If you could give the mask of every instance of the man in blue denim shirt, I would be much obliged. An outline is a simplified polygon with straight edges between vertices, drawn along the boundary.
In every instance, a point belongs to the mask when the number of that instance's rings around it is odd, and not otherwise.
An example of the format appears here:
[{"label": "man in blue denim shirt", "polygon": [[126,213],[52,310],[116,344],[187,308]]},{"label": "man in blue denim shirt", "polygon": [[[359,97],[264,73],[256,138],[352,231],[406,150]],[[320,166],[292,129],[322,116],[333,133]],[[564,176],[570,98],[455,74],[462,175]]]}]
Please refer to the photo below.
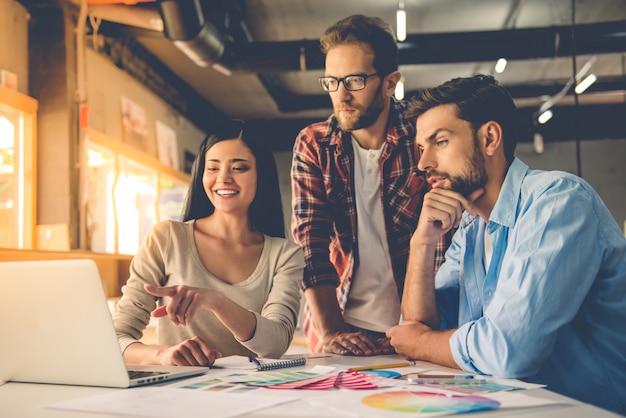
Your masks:
[{"label": "man in blue denim shirt", "polygon": [[[432,189],[425,197],[417,229],[412,238],[402,303],[403,323],[386,331],[396,352],[412,359],[424,360],[470,372],[524,380],[547,385],[547,389],[626,415],[626,239],[611,214],[593,188],[581,178],[564,172],[531,170],[513,155],[515,144],[514,122],[516,109],[510,95],[490,76],[478,76],[454,79],[436,88],[421,90],[407,110],[407,116],[417,118],[417,143],[422,152],[418,167],[425,172]],[[454,226],[459,228],[446,255],[446,260],[435,276],[433,272],[434,246],[441,235]]]}]

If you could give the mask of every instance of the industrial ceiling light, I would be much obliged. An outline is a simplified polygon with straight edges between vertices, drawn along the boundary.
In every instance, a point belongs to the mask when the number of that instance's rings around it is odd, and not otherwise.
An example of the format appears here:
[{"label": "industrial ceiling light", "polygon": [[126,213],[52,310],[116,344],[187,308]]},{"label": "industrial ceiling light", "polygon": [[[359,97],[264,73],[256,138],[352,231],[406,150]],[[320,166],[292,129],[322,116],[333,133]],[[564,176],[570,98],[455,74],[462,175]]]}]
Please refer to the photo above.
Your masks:
[{"label": "industrial ceiling light", "polygon": [[553,116],[553,111],[552,113],[551,109],[548,109],[544,111],[538,116],[537,120],[539,124],[544,124],[548,122]]},{"label": "industrial ceiling light", "polygon": [[397,25],[396,37],[399,42],[402,42],[406,40],[406,13],[404,9],[404,1],[400,1],[398,5],[398,9],[396,13]]},{"label": "industrial ceiling light", "polygon": [[397,100],[403,100],[405,95],[404,88],[404,79],[403,77],[397,82],[395,90],[395,96]]},{"label": "industrial ceiling light", "polygon": [[501,58],[499,59],[498,59],[495,65],[495,72],[499,74],[503,72],[504,72],[505,69],[507,65],[507,61],[505,58]]},{"label": "industrial ceiling light", "polygon": [[[544,124],[552,118],[553,114],[550,109],[563,97],[569,92],[573,84],[584,77],[589,71],[594,62],[597,60],[597,56],[592,56],[575,76],[570,78],[560,91],[543,103],[537,112],[538,116],[537,120],[540,124]],[[589,85],[591,85],[593,81],[593,77],[590,81]],[[578,84],[583,84],[585,80]]]},{"label": "industrial ceiling light", "polygon": [[581,94],[597,80],[597,76],[593,73],[591,73],[580,82],[576,85],[575,90],[576,94]]}]

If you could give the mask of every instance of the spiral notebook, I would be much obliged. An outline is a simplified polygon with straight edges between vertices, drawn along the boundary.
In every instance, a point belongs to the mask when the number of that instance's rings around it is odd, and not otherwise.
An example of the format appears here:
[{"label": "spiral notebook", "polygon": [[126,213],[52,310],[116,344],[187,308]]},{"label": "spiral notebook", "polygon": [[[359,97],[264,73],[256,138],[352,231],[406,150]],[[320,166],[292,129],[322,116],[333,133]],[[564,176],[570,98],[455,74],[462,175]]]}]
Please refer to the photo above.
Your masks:
[{"label": "spiral notebook", "polygon": [[250,356],[233,355],[217,359],[212,367],[217,368],[241,370],[253,370],[262,371],[271,370],[289,367],[302,366],[306,365],[306,357],[293,357],[278,359],[270,359],[258,358]]},{"label": "spiral notebook", "polygon": [[293,359],[279,359],[267,361],[265,360],[260,360],[252,356],[249,357],[249,362],[253,363],[258,371],[264,371],[284,368],[300,366],[304,366],[306,363],[306,358],[302,357]]}]

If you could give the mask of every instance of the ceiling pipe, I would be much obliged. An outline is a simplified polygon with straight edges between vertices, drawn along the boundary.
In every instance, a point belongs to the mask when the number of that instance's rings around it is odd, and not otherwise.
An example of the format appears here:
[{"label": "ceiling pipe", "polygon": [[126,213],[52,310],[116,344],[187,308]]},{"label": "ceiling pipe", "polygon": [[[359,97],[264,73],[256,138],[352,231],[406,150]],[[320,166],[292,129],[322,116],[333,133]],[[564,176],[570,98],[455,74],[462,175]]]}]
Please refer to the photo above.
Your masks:
[{"label": "ceiling pipe", "polygon": [[[282,85],[277,73],[285,70],[299,71],[304,67],[311,70],[323,68],[323,56],[319,50],[317,41],[265,42],[245,42],[240,39],[237,43],[227,42],[221,59],[221,63],[228,63],[229,68],[237,71],[258,73],[259,78],[274,100],[279,110],[284,113],[331,108],[331,104],[327,94],[302,95],[291,92]],[[620,52],[626,50],[626,34],[620,31],[615,31],[616,27],[623,27],[625,22],[618,23],[585,25],[585,50],[591,52],[599,50]],[[532,99],[558,94],[566,80],[554,80],[547,82],[506,86],[513,97],[522,100],[521,106],[531,106],[535,109],[543,102]],[[617,92],[623,102],[624,78],[620,77],[602,77],[588,90],[595,93],[604,92]],[[103,21],[98,32],[111,39],[134,38],[128,33],[135,33],[136,29],[109,21]],[[456,44],[445,50],[447,56],[455,56],[462,42],[456,37]],[[425,56],[413,54],[404,59],[403,63],[426,60]],[[143,30],[138,37],[153,36],[163,36],[162,32]],[[118,55],[110,57],[118,66],[123,65]],[[405,97],[413,96],[416,91],[407,91]],[[141,80],[145,80],[146,75],[142,73],[136,76]],[[137,55],[136,51],[132,54],[123,55],[127,58]],[[539,58],[537,53],[526,58]],[[566,51],[552,44],[555,50]],[[550,33],[554,34],[558,29],[552,28]],[[509,31],[495,31],[495,36],[500,32]],[[408,35],[412,38],[421,35]],[[513,32],[523,31],[518,29]],[[106,48],[101,53],[110,49]],[[432,61],[432,56],[427,58]]]},{"label": "ceiling pipe", "polygon": [[[163,25],[163,32],[153,32],[163,34],[198,65],[204,67],[218,65],[234,72],[253,73],[317,70],[324,68],[324,57],[320,50],[318,40],[302,40],[271,42],[235,42],[226,39],[226,34],[221,34],[214,25],[206,20],[199,0],[159,0],[157,4]],[[521,60],[570,56],[574,52],[570,39],[571,25],[539,28],[529,28],[466,32],[419,34],[409,34],[405,42],[399,44],[400,65],[494,61],[505,55],[508,60]],[[587,24],[577,24],[576,29],[576,51],[577,55],[609,53],[621,53],[626,50],[626,20]],[[114,22],[127,23],[103,13],[102,18]],[[92,7],[90,12],[97,15],[98,10]],[[126,13],[131,12],[132,7],[126,7]],[[100,33],[106,31],[103,24]]]},{"label": "ceiling pipe", "polygon": [[[483,61],[492,61],[506,55],[508,60],[520,60],[571,56],[574,52],[570,34],[571,25],[540,28],[530,28],[474,32],[430,34],[411,34],[404,43],[400,45],[400,64],[419,64],[452,63]],[[626,50],[626,21],[608,22],[576,25],[576,55],[604,53],[620,53]],[[554,39],[561,39],[558,43]]]},{"label": "ceiling pipe", "polygon": [[[400,65],[494,61],[505,55],[510,60],[549,58],[570,56],[573,52],[573,47],[569,38],[570,26],[553,26],[555,27],[501,30],[493,31],[425,34],[409,34],[405,42],[399,44]],[[324,68],[324,58],[319,48],[319,40],[300,40],[298,41],[234,43],[225,42],[222,63],[234,72],[252,72],[256,73],[271,72],[315,70]],[[577,25],[576,53],[580,55],[606,53],[620,53],[626,50],[626,21],[609,22]],[[196,42],[193,47],[210,50],[214,48],[209,43]],[[560,37],[559,43],[553,41]]]},{"label": "ceiling pipe", "polygon": [[205,67],[219,63],[224,53],[225,45],[221,35],[213,25],[205,20],[201,5],[199,0],[158,0],[159,13],[162,17],[165,37],[170,40],[198,66]]}]

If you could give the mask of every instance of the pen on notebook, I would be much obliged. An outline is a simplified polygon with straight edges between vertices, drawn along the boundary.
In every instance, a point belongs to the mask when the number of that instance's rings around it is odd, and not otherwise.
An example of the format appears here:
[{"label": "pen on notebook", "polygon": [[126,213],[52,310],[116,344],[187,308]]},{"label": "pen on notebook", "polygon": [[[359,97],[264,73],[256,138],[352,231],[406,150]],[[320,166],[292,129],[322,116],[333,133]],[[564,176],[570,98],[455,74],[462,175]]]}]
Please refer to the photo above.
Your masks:
[{"label": "pen on notebook", "polygon": [[261,367],[261,364],[257,358],[253,356],[249,356],[248,358],[250,363],[251,362],[254,363],[257,367]]},{"label": "pen on notebook", "polygon": [[352,371],[373,370],[386,369],[393,368],[404,367],[412,365],[412,363],[410,362],[402,362],[398,363],[394,363],[374,365],[354,367],[348,369]]}]

